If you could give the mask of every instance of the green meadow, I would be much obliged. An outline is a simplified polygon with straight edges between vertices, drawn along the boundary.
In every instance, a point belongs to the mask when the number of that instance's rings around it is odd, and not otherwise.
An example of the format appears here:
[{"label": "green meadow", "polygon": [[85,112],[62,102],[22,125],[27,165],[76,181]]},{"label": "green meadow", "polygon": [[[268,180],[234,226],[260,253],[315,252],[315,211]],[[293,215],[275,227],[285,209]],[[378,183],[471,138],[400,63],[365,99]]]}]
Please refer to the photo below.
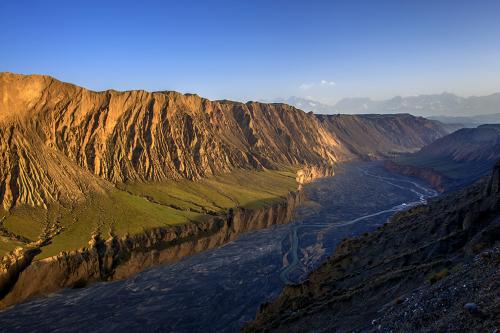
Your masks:
[{"label": "green meadow", "polygon": [[[161,182],[140,182],[119,184],[106,194],[89,194],[84,202],[68,205],[54,204],[45,209],[26,206],[16,207],[8,212],[0,211],[3,229],[26,240],[35,241],[42,235],[52,233],[55,229],[60,230],[43,249],[36,259],[40,259],[55,255],[62,251],[74,250],[86,246],[92,233],[97,231],[106,237],[112,233],[120,236],[137,233],[154,228],[200,221],[216,214],[223,214],[230,208],[239,207],[254,209],[274,203],[283,199],[289,192],[298,189],[295,177],[297,169],[288,167],[280,170],[267,170],[259,171],[237,170],[227,174],[210,177],[196,182],[186,180]],[[27,244],[12,237],[7,237],[5,231],[0,238],[0,256],[20,246]]]}]

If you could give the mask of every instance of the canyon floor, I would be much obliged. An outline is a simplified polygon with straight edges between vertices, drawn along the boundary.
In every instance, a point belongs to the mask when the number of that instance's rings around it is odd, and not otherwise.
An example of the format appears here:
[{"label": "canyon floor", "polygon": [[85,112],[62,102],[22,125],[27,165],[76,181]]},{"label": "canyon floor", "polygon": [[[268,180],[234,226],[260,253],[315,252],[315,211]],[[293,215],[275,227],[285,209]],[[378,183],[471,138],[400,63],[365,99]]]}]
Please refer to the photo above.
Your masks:
[{"label": "canyon floor", "polygon": [[497,162],[488,176],[469,186],[428,200],[427,204],[417,206],[395,214],[383,225],[371,232],[347,239],[337,246],[336,251],[302,282],[285,288],[278,298],[262,307],[254,321],[245,327],[244,332],[440,332],[497,332],[500,325],[499,243],[500,239],[500,162]]},{"label": "canyon floor", "polygon": [[224,246],[188,257],[175,264],[155,267],[126,280],[94,284],[82,289],[69,289],[0,311],[0,328],[10,332],[41,331],[103,331],[136,330],[190,332],[213,331],[237,332],[245,322],[253,319],[261,304],[276,297],[287,283],[300,282],[329,255],[340,241],[347,237],[359,235],[372,230],[384,223],[393,213],[424,201],[437,193],[415,179],[386,172],[379,163],[344,164],[337,169],[335,177],[318,180],[304,187],[308,200],[296,210],[293,222],[246,234]]}]

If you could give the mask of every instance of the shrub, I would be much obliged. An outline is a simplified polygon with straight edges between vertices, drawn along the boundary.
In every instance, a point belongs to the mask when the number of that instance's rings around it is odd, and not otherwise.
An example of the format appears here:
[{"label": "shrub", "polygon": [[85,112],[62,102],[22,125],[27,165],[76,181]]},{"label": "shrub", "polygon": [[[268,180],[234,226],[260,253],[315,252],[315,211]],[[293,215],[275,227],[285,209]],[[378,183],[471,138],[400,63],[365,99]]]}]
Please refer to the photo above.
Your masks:
[{"label": "shrub", "polygon": [[447,268],[445,268],[441,270],[440,271],[431,273],[429,280],[430,283],[433,284],[440,280],[449,275],[449,272]]}]

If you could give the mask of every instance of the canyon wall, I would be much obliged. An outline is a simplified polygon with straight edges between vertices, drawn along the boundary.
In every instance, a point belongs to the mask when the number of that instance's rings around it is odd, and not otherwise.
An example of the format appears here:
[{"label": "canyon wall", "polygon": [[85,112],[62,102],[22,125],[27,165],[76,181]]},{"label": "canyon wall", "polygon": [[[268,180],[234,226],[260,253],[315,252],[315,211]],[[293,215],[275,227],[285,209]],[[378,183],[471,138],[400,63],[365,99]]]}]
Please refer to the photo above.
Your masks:
[{"label": "canyon wall", "polygon": [[412,152],[435,141],[448,133],[446,129],[440,123],[434,122],[422,117],[416,117],[409,114],[379,114],[351,115],[340,114],[336,115],[316,115],[323,127],[330,133],[332,133],[343,148],[351,154],[359,158],[370,159],[375,159],[405,152]]},{"label": "canyon wall", "polygon": [[411,165],[398,164],[392,161],[384,161],[384,167],[389,171],[401,174],[408,176],[419,178],[425,181],[429,184],[435,189],[439,192],[444,192],[445,188],[445,183],[449,181],[445,176],[436,171],[431,168],[416,167]]},{"label": "canyon wall", "polygon": [[82,287],[92,282],[113,280],[126,278],[154,265],[172,263],[192,254],[214,248],[233,240],[242,233],[288,222],[291,218],[293,209],[301,202],[302,192],[291,192],[282,202],[264,208],[249,210],[240,208],[228,211],[227,216],[214,217],[205,222],[192,223],[166,228],[159,228],[123,238],[112,237],[105,240],[99,235],[94,235],[90,241],[88,247],[76,251],[62,252],[56,256],[32,262],[30,256],[37,253],[18,254],[8,267],[4,266],[0,278],[0,286],[4,295],[0,302],[1,308],[23,301],[33,296],[53,292],[63,288]]},{"label": "canyon wall", "polygon": [[304,167],[297,171],[296,181],[300,185],[302,185],[312,181],[317,178],[328,177],[334,176],[335,172],[333,166],[329,165],[321,164],[323,165],[309,165]]},{"label": "canyon wall", "polygon": [[51,202],[83,200],[88,191],[103,191],[109,184],[130,181],[158,181],[184,178],[193,180],[238,168],[248,169],[273,168],[283,165],[328,164],[358,158],[376,158],[395,151],[412,151],[447,133],[438,123],[409,115],[319,116],[305,112],[285,104],[269,104],[253,102],[212,101],[193,95],[174,92],[114,91],[95,92],[45,76],[35,75],[26,76],[0,72],[0,200],[6,211],[16,205],[46,206]]},{"label": "canyon wall", "polygon": [[424,146],[417,152],[399,156],[393,161],[386,161],[385,166],[388,170],[423,179],[430,184],[440,192],[454,190],[472,183],[486,175],[500,158],[500,125],[495,124],[477,126],[477,128],[464,128],[440,138],[429,144]]}]

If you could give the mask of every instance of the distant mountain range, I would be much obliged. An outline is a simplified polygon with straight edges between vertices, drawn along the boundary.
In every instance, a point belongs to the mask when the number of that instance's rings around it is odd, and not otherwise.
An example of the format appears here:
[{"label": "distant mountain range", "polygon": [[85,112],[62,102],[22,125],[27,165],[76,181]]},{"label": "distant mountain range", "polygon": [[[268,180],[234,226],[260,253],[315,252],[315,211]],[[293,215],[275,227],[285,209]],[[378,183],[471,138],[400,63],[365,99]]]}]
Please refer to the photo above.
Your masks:
[{"label": "distant mountain range", "polygon": [[[386,100],[375,101],[369,98],[344,98],[334,105],[330,105],[311,100],[298,97],[292,97],[285,99],[277,99],[276,102],[281,102],[289,104],[306,111],[313,111],[316,113],[323,113],[332,114],[341,113],[345,114],[388,113],[408,113],[419,116],[432,116],[437,120],[443,121],[447,123],[455,122],[468,124],[477,122],[479,124],[487,122],[499,122],[500,118],[500,93],[485,96],[464,98],[450,93],[441,93],[443,94],[424,95],[403,97],[399,96]],[[468,118],[473,116],[473,120]]]}]

